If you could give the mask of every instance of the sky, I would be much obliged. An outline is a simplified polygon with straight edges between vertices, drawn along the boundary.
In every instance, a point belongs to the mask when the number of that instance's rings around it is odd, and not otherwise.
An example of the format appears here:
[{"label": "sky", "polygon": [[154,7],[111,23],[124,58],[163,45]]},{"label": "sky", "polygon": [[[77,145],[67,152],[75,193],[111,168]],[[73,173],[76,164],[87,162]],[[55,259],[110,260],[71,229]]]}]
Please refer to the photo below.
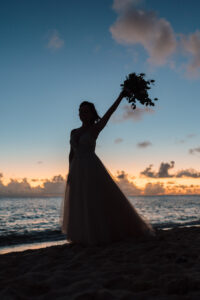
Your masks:
[{"label": "sky", "polygon": [[123,190],[129,195],[176,194],[200,194],[200,148],[199,117],[200,107],[199,94],[200,72],[200,22],[199,18],[200,2],[195,0],[171,0],[167,1],[151,0],[138,0],[64,1],[48,0],[39,1],[0,1],[0,34],[1,38],[0,57],[0,142],[0,195],[43,194],[55,194],[62,191],[68,172],[69,139],[71,130],[82,126],[78,114],[79,103],[86,100],[94,103],[100,116],[104,114],[118,96],[121,90],[120,86],[130,72],[145,73],[147,79],[155,79],[155,84],[150,91],[150,97],[159,99],[154,107],[145,108],[141,105],[137,105],[137,110],[132,110],[125,97],[97,139],[96,153],[106,167],[112,174]]}]

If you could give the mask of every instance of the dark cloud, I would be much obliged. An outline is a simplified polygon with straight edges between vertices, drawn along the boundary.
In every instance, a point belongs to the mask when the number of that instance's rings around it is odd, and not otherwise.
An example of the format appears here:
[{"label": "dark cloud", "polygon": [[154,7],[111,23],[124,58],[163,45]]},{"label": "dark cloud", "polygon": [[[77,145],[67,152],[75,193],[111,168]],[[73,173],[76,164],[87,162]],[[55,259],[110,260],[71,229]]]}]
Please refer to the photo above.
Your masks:
[{"label": "dark cloud", "polygon": [[195,147],[197,148],[193,148],[189,149],[189,153],[192,154],[199,154],[200,152],[200,147]]},{"label": "dark cloud", "polygon": [[162,162],[160,165],[159,170],[157,173],[153,171],[152,170],[152,166],[153,166],[152,164],[139,174],[146,176],[147,177],[155,178],[159,178],[174,177],[174,175],[171,175],[168,173],[169,169],[173,168],[174,167],[174,163],[176,162],[172,161],[170,163],[166,163]]},{"label": "dark cloud", "polygon": [[197,170],[191,169],[185,169],[187,170],[182,170],[177,172],[176,176],[177,178],[184,177],[200,178],[200,172],[195,171]]},{"label": "dark cloud", "polygon": [[140,174],[146,176],[147,177],[156,178],[157,176],[157,174],[156,173],[152,171],[152,166],[154,165],[150,164],[149,167],[147,167],[144,171],[140,172]]},{"label": "dark cloud", "polygon": [[[188,177],[196,178],[200,178],[200,172],[197,171],[193,169],[187,169],[178,171],[176,174],[169,174],[168,170],[174,168],[175,161],[171,161],[170,163],[166,163],[162,162],[160,165],[158,172],[153,171],[152,168],[153,165],[152,164],[143,171],[140,174],[150,178],[167,178],[171,177],[175,178]],[[174,182],[169,182],[172,183]]]},{"label": "dark cloud", "polygon": [[37,161],[37,164],[42,164],[44,162],[42,161]]},{"label": "dark cloud", "polygon": [[148,141],[144,141],[144,142],[139,143],[136,145],[140,148],[145,148],[152,145],[152,143]]},{"label": "dark cloud", "polygon": [[173,175],[169,175],[168,172],[168,170],[174,167],[175,162],[173,161],[171,161],[169,165],[169,163],[164,163],[162,162],[159,169],[158,173],[158,177],[160,178],[165,177],[173,177]]},{"label": "dark cloud", "polygon": [[123,171],[118,172],[120,171],[116,172],[119,174],[115,177],[117,177],[117,179],[123,179],[127,176],[125,172],[122,170]]}]

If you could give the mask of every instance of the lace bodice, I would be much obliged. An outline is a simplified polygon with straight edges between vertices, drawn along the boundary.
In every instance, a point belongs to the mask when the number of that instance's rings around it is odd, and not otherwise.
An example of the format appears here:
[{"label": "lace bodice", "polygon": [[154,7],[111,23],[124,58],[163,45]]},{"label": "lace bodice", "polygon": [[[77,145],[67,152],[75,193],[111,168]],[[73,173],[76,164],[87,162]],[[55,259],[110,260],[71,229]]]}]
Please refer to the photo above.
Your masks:
[{"label": "lace bodice", "polygon": [[83,155],[90,154],[95,152],[96,142],[96,140],[89,130],[88,130],[81,134],[81,135],[75,131],[71,136],[70,141],[70,143],[75,155]]}]

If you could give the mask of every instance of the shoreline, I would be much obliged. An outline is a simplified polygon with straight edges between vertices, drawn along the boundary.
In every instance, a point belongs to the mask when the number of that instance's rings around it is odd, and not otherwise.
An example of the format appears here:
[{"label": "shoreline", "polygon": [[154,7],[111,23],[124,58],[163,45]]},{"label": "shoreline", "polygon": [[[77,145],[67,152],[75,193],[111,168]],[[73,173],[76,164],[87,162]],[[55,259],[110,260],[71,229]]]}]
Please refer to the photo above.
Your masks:
[{"label": "shoreline", "polygon": [[[17,243],[18,242],[8,245],[0,245],[0,255],[3,255],[8,253],[25,251],[31,249],[37,249],[49,247],[58,245],[67,244],[69,243],[62,233],[60,237],[45,239],[36,239],[34,242],[33,238],[31,242],[32,235],[30,239],[26,234],[26,237],[24,240],[24,235],[22,241]],[[170,230],[178,228],[199,227],[200,227],[200,221],[195,221],[193,222],[187,222],[181,225],[182,224],[173,224],[173,226],[169,226],[172,224],[160,224],[152,227],[156,230]]]},{"label": "shoreline", "polygon": [[33,250],[47,248],[54,246],[56,246],[65,244],[69,243],[65,240],[61,240],[59,241],[46,241],[42,242],[24,243],[8,246],[4,246],[0,247],[0,255],[2,255],[10,253],[23,252],[29,250]]},{"label": "shoreline", "polygon": [[14,252],[0,256],[0,273],[1,281],[0,298],[3,299],[47,299],[51,298],[58,299],[75,299],[79,300],[86,299],[102,300],[107,299],[122,299],[126,300],[139,299],[200,299],[200,256],[199,252],[200,246],[200,227],[185,227],[183,228],[175,228],[168,230],[156,230],[156,236],[152,238],[136,240],[132,239],[113,243],[105,246],[89,246],[89,247],[78,245],[72,243],[35,250],[28,250],[21,252]]}]

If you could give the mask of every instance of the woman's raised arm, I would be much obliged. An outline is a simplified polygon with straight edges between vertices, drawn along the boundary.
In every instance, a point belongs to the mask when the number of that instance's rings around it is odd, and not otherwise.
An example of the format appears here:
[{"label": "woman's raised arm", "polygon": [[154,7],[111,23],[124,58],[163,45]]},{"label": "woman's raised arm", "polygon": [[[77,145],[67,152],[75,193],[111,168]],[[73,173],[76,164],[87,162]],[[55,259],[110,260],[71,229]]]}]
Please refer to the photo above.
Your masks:
[{"label": "woman's raised arm", "polygon": [[98,133],[104,128],[114,111],[116,110],[120,103],[123,98],[124,96],[125,98],[125,93],[123,90],[119,95],[117,99],[115,101],[107,111],[104,115],[99,122],[94,125],[95,131],[99,132]]}]

